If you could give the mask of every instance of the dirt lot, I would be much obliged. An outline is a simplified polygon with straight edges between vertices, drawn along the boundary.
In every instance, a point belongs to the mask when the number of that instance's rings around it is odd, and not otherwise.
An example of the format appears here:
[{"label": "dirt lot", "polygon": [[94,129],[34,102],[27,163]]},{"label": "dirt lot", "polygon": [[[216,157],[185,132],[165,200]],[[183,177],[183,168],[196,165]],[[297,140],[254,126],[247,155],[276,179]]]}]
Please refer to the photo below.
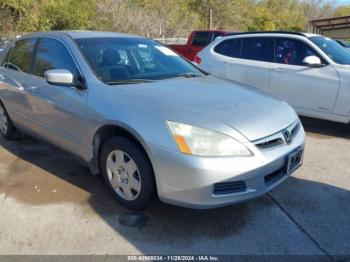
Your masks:
[{"label": "dirt lot", "polygon": [[13,142],[6,142],[0,137],[0,254],[204,254],[312,254],[327,255],[326,258],[336,255],[350,255],[350,126],[323,121],[302,119],[307,133],[307,145],[303,167],[273,192],[258,199],[234,206],[205,211],[188,210],[159,203],[154,204],[149,210],[139,213],[133,213],[119,206],[103,185],[99,177],[90,175],[88,169],[64,152],[50,146],[29,139]]}]

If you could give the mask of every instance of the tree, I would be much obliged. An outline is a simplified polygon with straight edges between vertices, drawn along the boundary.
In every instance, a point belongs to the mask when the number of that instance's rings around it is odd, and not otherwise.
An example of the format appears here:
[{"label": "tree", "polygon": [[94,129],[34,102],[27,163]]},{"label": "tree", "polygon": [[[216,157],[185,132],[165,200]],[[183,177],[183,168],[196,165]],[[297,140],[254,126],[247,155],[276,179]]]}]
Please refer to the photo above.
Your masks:
[{"label": "tree", "polygon": [[261,1],[257,1],[254,6],[251,15],[251,21],[248,27],[248,31],[263,30],[284,30],[299,31],[303,31],[305,27],[306,21],[301,5],[295,0],[263,0]]},{"label": "tree", "polygon": [[299,3],[304,11],[304,17],[305,15],[307,21],[316,19],[332,17],[333,16],[334,8],[334,2],[329,0],[304,0]]},{"label": "tree", "polygon": [[8,31],[10,28],[11,32],[6,32],[13,35],[17,32],[21,31],[22,30],[20,26],[22,22],[22,18],[27,16],[29,14],[36,2],[35,0],[2,0],[0,3],[1,16],[1,20],[0,24],[2,25],[1,28],[2,29],[1,33],[4,34],[4,31]]},{"label": "tree", "polygon": [[350,5],[342,5],[344,6],[340,6],[336,8],[333,15],[335,16],[333,17],[349,16],[350,16]]},{"label": "tree", "polygon": [[181,31],[195,27],[199,26],[200,22],[197,14],[191,11],[190,7],[191,1],[185,0],[173,0],[170,2],[165,2],[162,0],[139,0],[135,2],[137,2],[139,7],[144,10],[146,14],[150,14],[153,22],[153,26],[158,31],[157,33],[158,37],[166,37],[177,36],[181,35]]},{"label": "tree", "polygon": [[191,30],[207,28],[209,9],[213,12],[213,29],[224,29],[232,31],[281,30],[305,31],[308,20],[336,16],[350,15],[350,5],[335,7],[334,0],[174,0],[170,1],[160,0],[0,0],[0,35],[6,35],[43,30],[80,29],[91,29],[132,33],[155,38],[162,37],[186,37]]},{"label": "tree", "polygon": [[41,4],[38,9],[38,14],[34,14],[34,18],[33,16],[29,17],[35,21],[36,21],[35,30],[53,30],[76,29],[88,29],[91,27],[93,14],[93,9],[90,7],[94,5],[94,1],[90,0],[82,0],[78,1],[72,0],[43,0]]},{"label": "tree", "polygon": [[201,23],[201,27],[207,28],[208,20],[208,14],[210,9],[212,9],[213,15],[213,27],[216,29],[225,29],[233,31],[241,31],[246,30],[249,22],[249,12],[251,12],[252,4],[253,2],[250,0],[237,0],[233,1],[229,0],[195,0],[190,2],[189,6],[191,11],[198,13]]},{"label": "tree", "polygon": [[1,7],[0,10],[0,18],[1,16],[0,23],[0,34],[3,36],[11,36],[15,30],[15,24],[14,17],[10,14],[12,13],[8,6],[4,7]]}]

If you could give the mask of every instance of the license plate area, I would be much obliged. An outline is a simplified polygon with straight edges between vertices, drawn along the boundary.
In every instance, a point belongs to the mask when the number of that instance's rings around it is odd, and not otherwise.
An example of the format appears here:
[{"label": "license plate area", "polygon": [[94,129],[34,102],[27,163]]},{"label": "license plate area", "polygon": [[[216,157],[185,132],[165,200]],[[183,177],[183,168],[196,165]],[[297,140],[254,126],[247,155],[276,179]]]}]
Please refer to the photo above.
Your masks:
[{"label": "license plate area", "polygon": [[289,154],[287,158],[286,173],[288,175],[295,171],[298,167],[302,164],[303,156],[304,149],[303,148],[299,148],[293,152],[290,154]]}]

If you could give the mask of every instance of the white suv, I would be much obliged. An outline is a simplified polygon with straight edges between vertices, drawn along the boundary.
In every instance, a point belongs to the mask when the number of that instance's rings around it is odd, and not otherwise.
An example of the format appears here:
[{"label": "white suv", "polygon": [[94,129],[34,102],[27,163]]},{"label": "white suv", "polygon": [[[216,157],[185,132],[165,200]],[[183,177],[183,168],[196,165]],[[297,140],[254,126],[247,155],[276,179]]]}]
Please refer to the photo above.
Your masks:
[{"label": "white suv", "polygon": [[320,35],[286,32],[258,32],[254,33],[239,33],[217,39],[198,54],[194,61],[204,70],[217,76],[235,81],[264,90],[266,92],[291,104],[299,114],[312,117],[347,123],[350,121],[350,52],[345,49],[334,40]]}]

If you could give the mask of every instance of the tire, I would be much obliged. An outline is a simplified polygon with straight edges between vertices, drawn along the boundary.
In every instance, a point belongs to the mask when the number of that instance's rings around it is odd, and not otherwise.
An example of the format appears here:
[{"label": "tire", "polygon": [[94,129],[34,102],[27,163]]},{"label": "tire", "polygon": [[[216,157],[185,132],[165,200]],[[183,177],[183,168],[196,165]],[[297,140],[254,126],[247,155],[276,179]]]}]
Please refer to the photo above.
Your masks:
[{"label": "tire", "polygon": [[6,110],[2,102],[0,100],[0,132],[5,139],[10,140],[14,139],[15,137],[16,130],[11,120],[8,115]]},{"label": "tire", "polygon": [[128,209],[137,210],[144,209],[149,206],[155,194],[155,181],[152,167],[148,158],[138,145],[126,138],[122,137],[114,137],[106,141],[106,142],[103,146],[100,157],[100,171],[107,186],[122,205]]}]

